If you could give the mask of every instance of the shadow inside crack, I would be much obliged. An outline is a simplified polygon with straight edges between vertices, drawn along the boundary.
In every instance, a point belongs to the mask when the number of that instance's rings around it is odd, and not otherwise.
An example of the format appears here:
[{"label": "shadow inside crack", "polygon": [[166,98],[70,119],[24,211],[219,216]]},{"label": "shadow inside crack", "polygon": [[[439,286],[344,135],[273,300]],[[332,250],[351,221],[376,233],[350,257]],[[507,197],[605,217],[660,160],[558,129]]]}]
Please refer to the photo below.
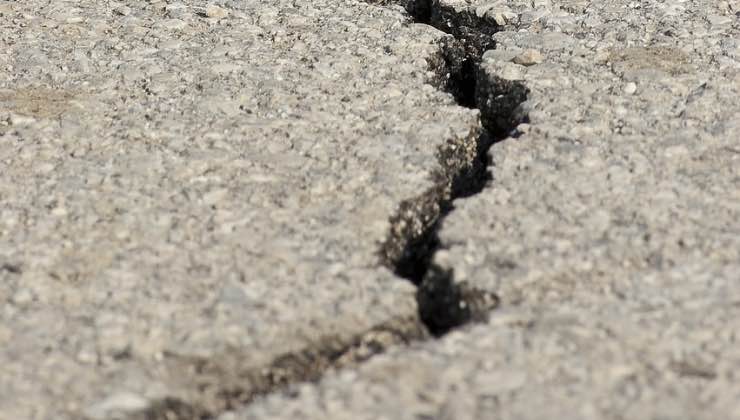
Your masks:
[{"label": "shadow inside crack", "polygon": [[473,320],[482,319],[498,304],[498,298],[490,292],[473,288],[462,282],[456,282],[452,271],[435,265],[432,258],[441,245],[438,233],[445,217],[454,210],[453,200],[479,194],[491,179],[489,150],[491,145],[508,137],[519,124],[527,120],[520,110],[520,106],[527,98],[529,91],[522,83],[488,76],[480,68],[483,53],[495,47],[493,35],[502,28],[470,11],[459,12],[442,5],[436,0],[398,0],[415,22],[430,25],[452,36],[455,40],[441,42],[443,65],[436,69],[440,80],[439,87],[452,95],[458,105],[480,110],[482,128],[475,141],[475,153],[472,159],[465,160],[447,154],[456,152],[460,148],[441,149],[437,157],[444,173],[433,176],[435,185],[417,197],[402,202],[397,213],[391,219],[391,230],[380,251],[382,261],[398,275],[417,285],[416,299],[420,318],[432,335],[440,336]]}]

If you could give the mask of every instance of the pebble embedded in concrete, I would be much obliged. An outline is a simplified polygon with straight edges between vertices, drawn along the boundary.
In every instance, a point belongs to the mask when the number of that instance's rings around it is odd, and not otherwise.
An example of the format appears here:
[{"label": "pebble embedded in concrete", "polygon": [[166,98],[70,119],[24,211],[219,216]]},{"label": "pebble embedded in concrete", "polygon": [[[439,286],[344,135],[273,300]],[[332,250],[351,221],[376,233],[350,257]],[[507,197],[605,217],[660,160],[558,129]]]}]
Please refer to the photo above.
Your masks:
[{"label": "pebble embedded in concrete", "polygon": [[527,49],[516,55],[512,60],[513,62],[524,66],[529,66],[541,63],[543,61],[543,57],[541,53],[534,49]]}]

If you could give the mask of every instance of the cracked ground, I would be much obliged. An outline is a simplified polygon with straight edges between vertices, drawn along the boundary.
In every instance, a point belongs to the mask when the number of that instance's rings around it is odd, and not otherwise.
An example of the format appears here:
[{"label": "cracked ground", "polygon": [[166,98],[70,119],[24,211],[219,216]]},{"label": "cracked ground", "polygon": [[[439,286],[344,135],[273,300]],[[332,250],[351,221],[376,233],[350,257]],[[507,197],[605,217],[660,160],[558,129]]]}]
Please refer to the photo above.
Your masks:
[{"label": "cracked ground", "polygon": [[96,1],[0,1],[0,372],[0,419],[505,419],[740,418],[740,304],[740,3],[733,1],[514,1],[452,0],[384,1],[290,0],[100,2]]}]

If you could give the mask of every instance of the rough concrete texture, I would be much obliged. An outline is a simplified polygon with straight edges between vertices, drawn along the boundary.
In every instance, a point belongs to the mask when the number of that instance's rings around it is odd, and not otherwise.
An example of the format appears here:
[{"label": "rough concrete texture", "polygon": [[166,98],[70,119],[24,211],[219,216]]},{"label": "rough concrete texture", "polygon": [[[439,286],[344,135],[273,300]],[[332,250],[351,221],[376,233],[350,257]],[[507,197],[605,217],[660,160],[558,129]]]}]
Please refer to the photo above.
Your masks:
[{"label": "rough concrete texture", "polygon": [[[421,336],[413,287],[382,267],[404,250],[403,241],[434,224],[454,173],[470,165],[480,127],[478,112],[457,106],[434,86],[443,86],[451,38],[426,25],[412,25],[398,7],[338,1],[105,2],[0,2],[0,363],[0,419],[260,419],[317,418],[347,419],[740,418],[740,315],[740,145],[739,4],[735,1],[464,1],[398,2],[461,40],[471,55],[496,45],[482,57],[476,91],[483,122],[491,129],[514,129],[491,149],[493,179],[481,193],[459,201],[443,222],[434,262],[440,270],[454,269],[452,280],[499,294],[502,306],[483,323],[451,332],[441,339],[393,349],[362,364],[242,405],[285,382],[314,378],[332,365],[350,364],[395,343]],[[527,99],[510,115],[508,89],[514,85],[528,88]]]},{"label": "rough concrete texture", "polygon": [[[439,234],[442,245],[434,260],[440,266],[454,269],[456,279],[499,293],[502,308],[492,313],[486,323],[455,331],[440,339],[376,357],[358,369],[327,376],[320,384],[295,387],[289,393],[271,396],[221,419],[303,418],[414,419],[613,419],[636,418],[665,419],[740,419],[740,119],[740,3],[695,1],[526,1],[475,2],[458,0],[434,2],[433,7],[500,25],[495,50],[484,54],[478,86],[517,81],[529,88],[528,98],[513,115],[522,123],[491,150],[493,181],[478,195],[456,201]],[[495,120],[496,96],[481,87],[478,99],[484,119]]]},{"label": "rough concrete texture", "polygon": [[[418,319],[413,287],[381,264],[380,245],[387,240],[398,207],[429,190],[449,194],[449,173],[470,164],[479,130],[479,112],[456,106],[451,97],[435,88],[445,73],[440,44],[451,37],[424,25],[410,25],[400,11],[356,2],[318,0],[134,2],[58,1],[0,1],[0,320],[0,419],[192,418],[215,414],[284,382],[311,378],[342,357],[360,359],[387,345],[425,335]],[[350,344],[371,342],[348,357],[344,352]]]}]

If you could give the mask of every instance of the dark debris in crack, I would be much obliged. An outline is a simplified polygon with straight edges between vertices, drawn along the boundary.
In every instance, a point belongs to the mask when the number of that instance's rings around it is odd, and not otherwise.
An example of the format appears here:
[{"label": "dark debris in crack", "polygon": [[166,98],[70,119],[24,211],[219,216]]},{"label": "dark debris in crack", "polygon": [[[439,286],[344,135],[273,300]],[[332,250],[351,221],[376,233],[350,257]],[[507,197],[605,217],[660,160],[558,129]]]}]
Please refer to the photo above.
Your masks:
[{"label": "dark debris in crack", "polygon": [[459,105],[481,110],[481,127],[467,139],[458,139],[459,144],[443,146],[437,154],[442,171],[433,176],[434,186],[417,197],[400,203],[398,212],[391,219],[390,232],[380,251],[382,261],[398,275],[416,284],[419,317],[433,335],[440,336],[471,321],[484,319],[490,311],[498,305],[498,297],[488,291],[476,289],[463,282],[455,282],[453,272],[433,264],[433,257],[440,246],[438,232],[446,215],[454,210],[453,199],[474,195],[481,191],[490,179],[488,150],[493,143],[507,137],[517,125],[527,119],[518,112],[519,105],[527,99],[528,89],[520,83],[483,75],[480,65],[483,53],[495,47],[493,35],[502,28],[470,11],[456,11],[442,5],[436,0],[398,0],[392,2],[403,6],[416,23],[428,24],[452,36],[452,40],[444,40],[440,49],[440,62],[436,67],[439,87],[451,94]]}]

